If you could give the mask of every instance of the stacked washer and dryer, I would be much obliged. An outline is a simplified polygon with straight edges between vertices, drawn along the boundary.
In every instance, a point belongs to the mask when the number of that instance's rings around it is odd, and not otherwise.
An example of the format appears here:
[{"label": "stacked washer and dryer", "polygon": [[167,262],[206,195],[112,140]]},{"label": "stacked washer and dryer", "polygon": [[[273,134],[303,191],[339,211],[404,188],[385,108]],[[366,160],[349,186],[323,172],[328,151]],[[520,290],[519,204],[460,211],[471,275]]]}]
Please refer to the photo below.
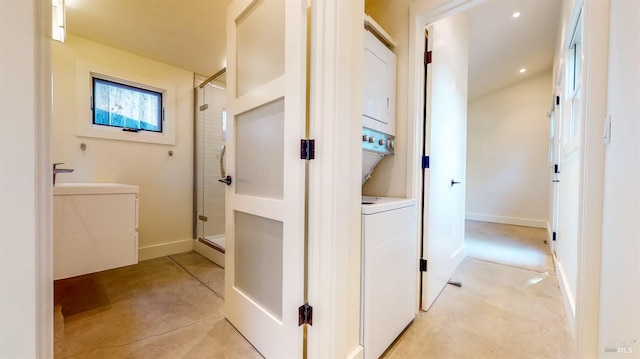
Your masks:
[{"label": "stacked washer and dryer", "polygon": [[[361,334],[360,341],[364,348],[364,357],[368,359],[379,358],[414,318],[417,308],[417,290],[416,286],[418,272],[416,208],[414,199],[381,197],[375,196],[362,196],[362,273]],[[396,62],[395,56],[390,49],[396,44],[371,18],[366,17],[365,25],[363,126],[362,137],[363,160],[362,169],[362,185],[371,177],[376,166],[385,156],[395,155],[395,108]]]}]

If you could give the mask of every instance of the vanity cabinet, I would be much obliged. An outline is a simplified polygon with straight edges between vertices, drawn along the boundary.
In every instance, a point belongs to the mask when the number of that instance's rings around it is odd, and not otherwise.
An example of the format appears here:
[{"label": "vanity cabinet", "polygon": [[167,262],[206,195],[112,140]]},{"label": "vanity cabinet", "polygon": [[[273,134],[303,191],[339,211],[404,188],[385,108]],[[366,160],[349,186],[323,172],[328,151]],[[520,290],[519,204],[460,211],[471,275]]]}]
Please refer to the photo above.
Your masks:
[{"label": "vanity cabinet", "polygon": [[54,279],[62,279],[138,263],[138,186],[107,183],[59,183],[54,188],[53,209]]}]

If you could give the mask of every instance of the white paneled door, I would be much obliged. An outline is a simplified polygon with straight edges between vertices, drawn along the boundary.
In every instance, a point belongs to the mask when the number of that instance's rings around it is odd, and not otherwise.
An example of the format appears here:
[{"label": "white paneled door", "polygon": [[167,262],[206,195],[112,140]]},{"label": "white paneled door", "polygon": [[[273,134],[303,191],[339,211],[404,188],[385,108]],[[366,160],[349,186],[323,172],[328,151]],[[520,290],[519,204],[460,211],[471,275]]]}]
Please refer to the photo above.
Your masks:
[{"label": "white paneled door", "polygon": [[271,1],[267,0],[235,0],[229,6],[227,15],[228,97],[227,176],[231,180],[227,190],[226,223],[227,245],[225,263],[225,316],[265,358],[293,358],[302,356],[302,329],[298,325],[298,307],[303,304],[304,272],[304,161],[300,159],[300,140],[305,135],[306,47],[306,0]]},{"label": "white paneled door", "polygon": [[430,165],[424,180],[425,195],[424,200],[426,221],[423,231],[424,256],[427,260],[427,271],[422,273],[422,288],[421,309],[428,310],[450,279],[454,269],[464,256],[465,179],[466,175],[466,124],[468,45],[466,34],[466,22],[460,14],[441,20],[429,27],[429,42],[433,44],[431,68],[428,74],[427,124],[430,136],[424,140],[429,141]]}]

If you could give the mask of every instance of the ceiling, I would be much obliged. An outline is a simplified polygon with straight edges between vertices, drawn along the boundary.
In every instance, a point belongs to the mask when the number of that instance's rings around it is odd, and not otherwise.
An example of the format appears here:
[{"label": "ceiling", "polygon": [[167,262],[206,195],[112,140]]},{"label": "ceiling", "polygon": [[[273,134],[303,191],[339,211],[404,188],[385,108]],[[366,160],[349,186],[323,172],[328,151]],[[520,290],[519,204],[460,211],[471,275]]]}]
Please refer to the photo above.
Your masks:
[{"label": "ceiling", "polygon": [[181,68],[207,77],[214,74],[226,66],[225,48],[226,44],[226,8],[232,0],[66,0],[66,25],[68,33]]},{"label": "ceiling", "polygon": [[[66,0],[67,29],[69,33],[184,69],[208,77],[226,66],[225,45],[225,27],[226,7],[232,0],[190,0],[186,1],[152,0]],[[498,89],[551,68],[560,18],[561,0],[488,0],[467,11],[470,33],[469,64],[469,94],[470,98]],[[517,10],[523,14],[517,20],[510,16]],[[524,66],[528,69],[524,75],[517,71]]]},{"label": "ceiling", "polygon": [[[561,0],[487,0],[487,1],[467,11],[470,35],[469,40],[469,97],[473,98],[509,85],[548,70],[552,69],[561,16]],[[517,18],[511,17],[517,10],[522,14]],[[524,74],[519,73],[520,68],[527,68]]]}]

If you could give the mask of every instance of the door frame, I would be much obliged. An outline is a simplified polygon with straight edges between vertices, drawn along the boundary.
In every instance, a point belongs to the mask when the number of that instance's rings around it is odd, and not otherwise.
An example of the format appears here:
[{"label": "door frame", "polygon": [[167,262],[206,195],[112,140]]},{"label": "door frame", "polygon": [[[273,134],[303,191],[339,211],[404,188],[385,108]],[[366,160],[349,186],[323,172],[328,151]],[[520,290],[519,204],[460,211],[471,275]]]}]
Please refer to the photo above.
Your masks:
[{"label": "door frame", "polygon": [[[9,110],[7,116],[19,119],[14,128],[25,135],[9,142],[15,154],[9,161],[3,161],[3,166],[14,166],[19,163],[20,171],[7,171],[0,175],[4,183],[10,187],[13,194],[24,202],[2,229],[3,234],[13,235],[12,240],[4,241],[11,250],[11,258],[15,260],[2,263],[2,268],[18,268],[17,272],[11,274],[11,281],[0,274],[0,280],[13,295],[4,299],[0,315],[4,319],[19,320],[24,324],[15,328],[11,335],[0,338],[1,353],[11,356],[24,357],[52,358],[54,350],[53,271],[53,243],[52,216],[53,190],[51,184],[51,121],[52,105],[51,80],[51,1],[38,0],[27,2],[8,2],[1,5],[3,11],[18,20],[6,22],[2,24],[2,38],[19,66],[13,68],[8,81],[16,98],[0,98],[0,102]],[[16,137],[7,134],[2,140]]]},{"label": "door frame", "polygon": [[[427,120],[430,124],[428,105],[431,100],[431,93],[424,94],[425,89],[423,77],[424,66],[423,62],[424,40],[424,33],[426,28],[437,21],[464,11],[485,1],[483,0],[462,0],[452,1],[434,8],[429,0],[424,0],[410,5],[409,48],[409,70],[408,79],[409,85],[408,108],[409,116],[407,130],[407,158],[406,197],[416,199],[417,208],[425,207],[425,218],[417,221],[417,243],[419,254],[423,246],[428,247],[428,233],[422,234],[422,221],[425,229],[429,229],[428,205],[423,203],[422,194],[424,189],[427,198],[430,189],[425,185],[423,189],[421,160],[423,145],[430,149],[431,125],[423,126],[424,98],[427,102]],[[422,292],[421,274],[419,275],[416,283],[417,293],[417,303],[421,304]],[[419,304],[415,312],[420,310]]]},{"label": "door frame", "polygon": [[[579,134],[582,140],[581,151],[580,194],[578,220],[579,224],[578,235],[578,272],[576,295],[575,339],[577,347],[576,357],[597,357],[599,342],[599,314],[602,226],[604,182],[604,148],[602,136],[607,108],[608,62],[608,50],[609,34],[609,1],[577,0],[573,5],[574,9],[582,6],[583,26],[583,62],[582,77],[583,99],[582,107],[583,125]],[[564,41],[570,41],[570,35],[563,33]]]},{"label": "door frame", "polygon": [[308,229],[308,297],[310,305],[317,309],[313,314],[313,325],[308,328],[308,358],[363,358],[363,348],[360,344],[361,252],[361,173],[362,153],[361,142],[353,139],[360,138],[362,129],[362,117],[363,75],[362,71],[364,54],[364,1],[333,1],[311,0],[309,55],[310,68],[309,75],[309,137],[316,140],[316,158],[309,162],[308,191],[309,198]]},{"label": "door frame", "polygon": [[[578,274],[576,299],[575,338],[578,357],[596,357],[598,353],[599,337],[598,329],[600,281],[602,226],[604,155],[604,147],[602,143],[602,130],[606,113],[606,106],[608,73],[602,69],[607,69],[608,59],[608,52],[601,49],[608,49],[609,38],[609,1],[578,0],[569,6],[582,6],[584,19],[583,48],[584,57],[583,68],[583,101],[584,125],[580,133],[583,140],[581,161],[583,165],[581,176],[579,224]],[[417,200],[417,206],[421,206],[420,198],[420,154],[421,144],[419,136],[422,132],[421,119],[422,103],[421,105],[422,92],[420,76],[422,69],[422,45],[424,28],[429,24],[447,16],[455,14],[483,2],[483,0],[453,0],[439,6],[433,6],[431,0],[422,0],[411,5],[410,12],[408,71],[409,92],[408,101],[408,133],[406,196]]]}]

